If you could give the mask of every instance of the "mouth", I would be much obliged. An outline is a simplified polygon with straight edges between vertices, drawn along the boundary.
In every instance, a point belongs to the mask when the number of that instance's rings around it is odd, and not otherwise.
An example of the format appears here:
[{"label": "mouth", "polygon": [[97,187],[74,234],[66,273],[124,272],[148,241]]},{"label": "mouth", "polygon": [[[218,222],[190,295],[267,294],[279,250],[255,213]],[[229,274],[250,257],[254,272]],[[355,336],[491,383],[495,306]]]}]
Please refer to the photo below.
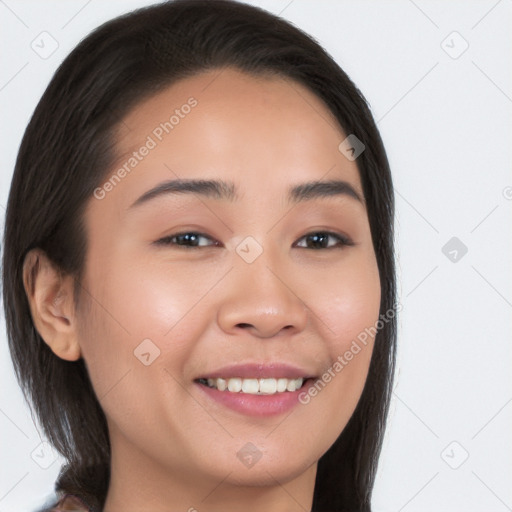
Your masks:
[{"label": "mouth", "polygon": [[294,378],[292,379],[283,377],[277,378],[246,378],[238,377],[222,378],[202,378],[196,379],[196,382],[211,389],[229,393],[241,393],[253,395],[274,395],[280,393],[294,392],[299,390],[306,385],[307,381],[312,380],[307,377]]},{"label": "mouth", "polygon": [[282,414],[301,404],[300,399],[301,394],[307,391],[306,389],[314,384],[315,378],[311,368],[302,367],[279,362],[261,363],[255,362],[226,366],[206,374],[200,375],[193,380],[203,398],[216,407],[226,408],[244,415],[254,417],[268,417]]}]

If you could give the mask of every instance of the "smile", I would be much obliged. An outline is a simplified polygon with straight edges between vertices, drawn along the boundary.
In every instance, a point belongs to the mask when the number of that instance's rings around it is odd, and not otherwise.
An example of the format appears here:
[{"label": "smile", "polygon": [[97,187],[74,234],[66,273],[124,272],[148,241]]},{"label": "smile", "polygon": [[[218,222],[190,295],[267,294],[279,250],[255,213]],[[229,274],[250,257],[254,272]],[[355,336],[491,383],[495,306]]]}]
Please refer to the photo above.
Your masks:
[{"label": "smile", "polygon": [[243,393],[257,395],[271,395],[283,392],[293,392],[300,389],[305,382],[304,378],[289,379],[287,378],[249,378],[233,377],[231,378],[218,378],[198,379],[198,382],[210,388],[234,393]]}]

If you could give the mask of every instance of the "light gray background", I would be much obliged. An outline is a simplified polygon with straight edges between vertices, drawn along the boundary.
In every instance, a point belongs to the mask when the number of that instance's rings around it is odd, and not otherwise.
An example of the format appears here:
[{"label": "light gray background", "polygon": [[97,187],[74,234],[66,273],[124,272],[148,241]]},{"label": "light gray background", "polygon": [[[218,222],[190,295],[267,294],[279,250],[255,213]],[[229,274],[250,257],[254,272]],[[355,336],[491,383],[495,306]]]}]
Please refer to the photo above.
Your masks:
[{"label": "light gray background", "polygon": [[[512,291],[511,241],[512,177],[510,170],[512,147],[511,0],[459,1],[323,1],[248,1],[279,14],[315,37],[334,57],[367,97],[387,148],[396,187],[397,207],[397,243],[401,304],[398,371],[391,412],[373,500],[375,512],[465,511],[470,512],[512,510],[512,449],[511,323]],[[20,140],[35,106],[60,62],[81,39],[100,23],[151,1],[28,1],[0,0],[0,37],[2,53],[0,76],[1,135],[0,214],[2,225],[11,177]],[[0,331],[1,376],[0,415],[0,512],[32,511],[50,496],[62,459],[53,459],[24,402],[13,373],[7,348],[2,308]],[[459,238],[457,253],[441,250],[452,237]],[[59,44],[53,54],[40,56],[30,45],[50,53],[53,44]],[[460,241],[469,249],[461,258]]]}]

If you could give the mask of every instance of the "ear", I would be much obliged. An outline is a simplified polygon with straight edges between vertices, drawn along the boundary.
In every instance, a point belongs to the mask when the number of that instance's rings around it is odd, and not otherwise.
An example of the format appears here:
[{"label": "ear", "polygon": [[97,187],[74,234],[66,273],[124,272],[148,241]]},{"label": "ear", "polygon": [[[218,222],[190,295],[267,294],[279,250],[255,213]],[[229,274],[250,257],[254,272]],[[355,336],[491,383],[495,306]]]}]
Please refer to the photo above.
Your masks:
[{"label": "ear", "polygon": [[72,276],[64,275],[54,265],[41,249],[33,249],[26,255],[23,265],[23,281],[25,290],[30,306],[33,321],[36,329],[45,342],[58,357],[71,361],[80,359],[81,353],[77,333],[77,323],[74,310],[73,291],[74,280]]}]

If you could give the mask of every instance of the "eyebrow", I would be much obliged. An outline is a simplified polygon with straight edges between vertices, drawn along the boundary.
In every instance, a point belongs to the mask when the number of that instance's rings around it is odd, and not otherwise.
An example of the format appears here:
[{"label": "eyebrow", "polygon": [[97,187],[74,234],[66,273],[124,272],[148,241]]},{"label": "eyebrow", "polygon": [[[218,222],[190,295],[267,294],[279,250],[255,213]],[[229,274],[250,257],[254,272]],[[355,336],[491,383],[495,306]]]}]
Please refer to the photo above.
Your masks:
[{"label": "eyebrow", "polygon": [[[135,201],[129,208],[130,209],[141,205],[159,197],[170,194],[179,194],[188,193],[197,194],[217,200],[225,200],[233,202],[239,199],[235,183],[221,180],[185,179],[178,179],[162,182],[146,192]],[[345,196],[356,200],[364,205],[364,202],[361,196],[350,183],[340,180],[330,180],[328,181],[311,181],[292,186],[289,190],[288,195],[288,203],[297,203],[318,198],[323,198],[335,196]]]}]

